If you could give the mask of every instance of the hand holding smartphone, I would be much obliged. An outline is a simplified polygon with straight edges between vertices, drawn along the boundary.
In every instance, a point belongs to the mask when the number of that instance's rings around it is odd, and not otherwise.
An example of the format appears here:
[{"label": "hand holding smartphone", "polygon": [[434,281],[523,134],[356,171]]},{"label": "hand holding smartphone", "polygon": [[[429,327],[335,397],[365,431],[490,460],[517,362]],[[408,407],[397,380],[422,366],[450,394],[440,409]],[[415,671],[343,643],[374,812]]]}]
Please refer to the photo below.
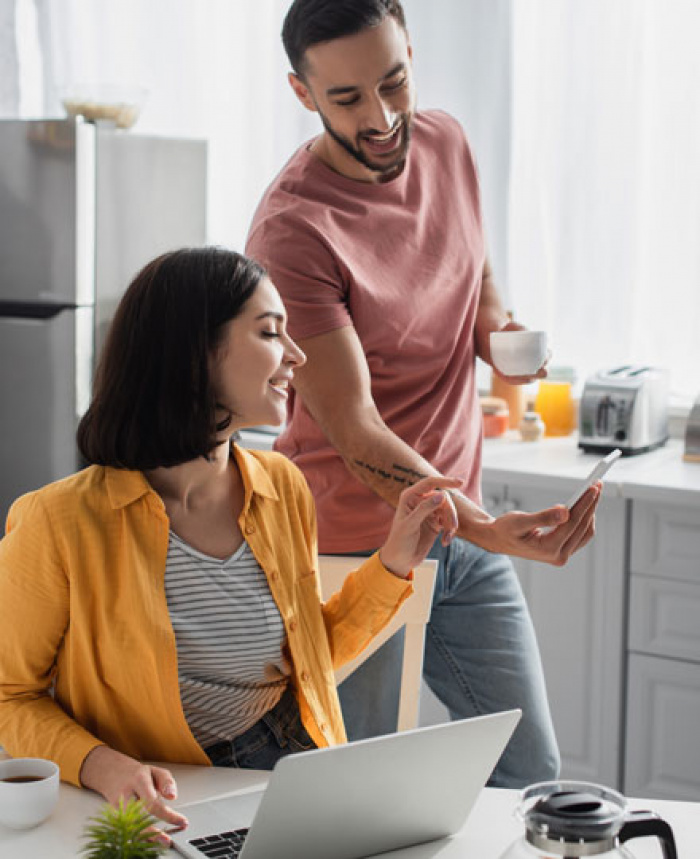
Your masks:
[{"label": "hand holding smartphone", "polygon": [[577,490],[566,503],[566,506],[570,511],[573,507],[586,491],[592,485],[603,477],[614,463],[621,455],[621,449],[615,449],[609,454],[597,463]]},{"label": "hand holding smartphone", "polygon": [[[571,510],[589,488],[597,481],[603,477],[614,463],[621,455],[621,449],[615,449],[603,459],[599,460],[588,475],[575,492],[566,503],[566,507]],[[552,527],[540,528],[540,534],[545,535],[550,533],[556,528]]]}]

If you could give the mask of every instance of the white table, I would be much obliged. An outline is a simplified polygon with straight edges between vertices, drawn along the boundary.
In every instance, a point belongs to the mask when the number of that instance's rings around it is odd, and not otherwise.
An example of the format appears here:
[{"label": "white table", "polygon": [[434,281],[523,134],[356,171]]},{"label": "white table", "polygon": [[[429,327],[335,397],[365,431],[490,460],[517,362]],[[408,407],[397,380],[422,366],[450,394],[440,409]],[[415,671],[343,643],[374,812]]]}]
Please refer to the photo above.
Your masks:
[{"label": "white table", "polygon": [[[381,855],[409,859],[498,859],[510,843],[521,835],[521,826],[512,815],[518,800],[518,791],[487,789],[482,793],[464,828],[455,837]],[[94,793],[61,784],[59,805],[51,819],[33,830],[21,832],[0,827],[0,858],[5,859],[75,859],[82,845],[81,836],[86,818],[95,815],[103,801]],[[174,805],[255,789],[265,784],[269,776],[266,772],[175,765],[170,767],[179,785],[179,799]],[[632,803],[634,808],[650,808],[666,819],[674,829],[680,859],[692,859],[699,855],[700,831],[700,803],[687,803],[653,800]],[[661,853],[654,839],[629,842],[635,859],[661,859]]]}]

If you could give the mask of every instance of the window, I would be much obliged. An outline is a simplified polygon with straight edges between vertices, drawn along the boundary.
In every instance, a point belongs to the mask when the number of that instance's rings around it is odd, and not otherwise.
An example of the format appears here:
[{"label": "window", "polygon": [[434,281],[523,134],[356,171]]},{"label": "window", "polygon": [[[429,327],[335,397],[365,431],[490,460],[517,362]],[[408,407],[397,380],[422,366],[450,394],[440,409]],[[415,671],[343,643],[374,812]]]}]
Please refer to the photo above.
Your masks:
[{"label": "window", "polygon": [[[593,370],[631,362],[669,367],[674,392],[689,399],[700,389],[700,240],[700,2],[684,0],[404,0],[413,47],[420,106],[446,108],[462,121],[478,158],[490,255],[501,290],[520,322],[549,331],[554,363],[575,364],[581,378]],[[178,0],[176,15],[171,0],[16,0],[18,18],[30,21],[29,5],[35,5],[42,51],[45,111],[61,114],[55,84],[79,80],[137,80],[151,91],[136,131],[207,137],[210,141],[210,240],[241,247],[256,203],[264,188],[296,147],[319,131],[317,120],[297,104],[285,80],[287,65],[278,36],[288,0]]]},{"label": "window", "polygon": [[406,10],[413,37],[422,103],[447,107],[461,119],[473,143],[480,166],[486,222],[496,275],[518,320],[550,332],[554,363],[574,364],[582,377],[594,370],[632,362],[670,367],[673,393],[689,399],[700,391],[700,49],[700,5],[694,0],[500,0],[434,1],[424,30],[416,26],[420,0],[407,0]]}]

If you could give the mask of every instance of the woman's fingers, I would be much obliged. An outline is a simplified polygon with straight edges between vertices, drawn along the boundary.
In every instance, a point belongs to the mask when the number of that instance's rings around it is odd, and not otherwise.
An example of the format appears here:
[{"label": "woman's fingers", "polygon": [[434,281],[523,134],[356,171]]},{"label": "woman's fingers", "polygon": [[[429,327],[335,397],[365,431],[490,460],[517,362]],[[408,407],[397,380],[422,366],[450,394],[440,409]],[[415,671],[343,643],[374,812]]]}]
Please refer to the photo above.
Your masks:
[{"label": "woman's fingers", "polygon": [[415,507],[407,514],[407,519],[418,525],[426,521],[433,520],[428,523],[437,525],[436,530],[440,529],[438,524],[437,526],[439,508],[445,503],[445,497],[443,493],[437,492],[433,492],[428,495],[423,496],[417,503]]},{"label": "woman's fingers", "polygon": [[443,541],[446,545],[453,538],[458,526],[458,518],[454,502],[448,493],[439,489],[434,489],[422,494],[412,503],[416,504],[408,514],[407,519],[413,522],[419,527],[426,523],[436,533],[443,531]]},{"label": "woman's fingers", "polygon": [[457,529],[458,521],[455,506],[444,490],[460,486],[460,480],[436,476],[424,478],[402,492],[387,539],[380,551],[380,558],[387,569],[393,573],[404,578],[413,567],[424,559],[433,544],[438,533],[443,530],[443,543],[448,544]]},{"label": "woman's fingers", "polygon": [[[415,484],[403,491],[401,500],[409,511],[415,511],[424,500],[438,495],[445,505],[442,509],[436,500],[435,506],[446,511],[451,521],[457,522],[456,508],[449,492],[444,490],[453,490],[461,486],[461,481],[457,479],[438,476],[431,476],[422,479]],[[430,508],[424,505],[421,510],[424,515]]]},{"label": "woman's fingers", "polygon": [[171,773],[166,769],[158,767],[150,767],[151,775],[156,789],[164,798],[173,800],[177,798],[177,788],[176,783]]},{"label": "woman's fingers", "polygon": [[169,835],[162,830],[152,825],[145,830],[150,836],[151,840],[159,843],[168,848],[172,845],[172,840]]},{"label": "woman's fingers", "polygon": [[420,480],[404,491],[404,493],[419,495],[428,493],[431,490],[447,488],[457,488],[461,486],[462,480],[440,476],[428,476]]},{"label": "woman's fingers", "polygon": [[[179,828],[185,828],[188,823],[187,818],[166,805],[162,797],[172,799],[176,798],[176,788],[174,780],[168,771],[157,767],[151,767],[145,766],[139,775],[138,782],[134,788],[134,792],[143,802],[148,811],[157,818]],[[169,793],[164,795],[162,788],[168,789]]]},{"label": "woman's fingers", "polygon": [[155,817],[178,828],[185,828],[188,824],[187,818],[168,806],[157,796],[148,801],[144,796],[142,798],[149,812]]}]

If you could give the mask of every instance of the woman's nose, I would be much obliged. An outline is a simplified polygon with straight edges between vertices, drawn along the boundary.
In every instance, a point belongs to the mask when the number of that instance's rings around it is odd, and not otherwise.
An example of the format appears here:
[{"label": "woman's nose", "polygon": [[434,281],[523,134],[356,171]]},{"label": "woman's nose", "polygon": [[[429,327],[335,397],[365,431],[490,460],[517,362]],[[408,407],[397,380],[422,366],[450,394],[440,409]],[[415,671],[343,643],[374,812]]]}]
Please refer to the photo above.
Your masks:
[{"label": "woman's nose", "polygon": [[296,366],[302,366],[306,361],[306,355],[291,338],[288,338],[288,347],[286,357],[286,363]]}]

